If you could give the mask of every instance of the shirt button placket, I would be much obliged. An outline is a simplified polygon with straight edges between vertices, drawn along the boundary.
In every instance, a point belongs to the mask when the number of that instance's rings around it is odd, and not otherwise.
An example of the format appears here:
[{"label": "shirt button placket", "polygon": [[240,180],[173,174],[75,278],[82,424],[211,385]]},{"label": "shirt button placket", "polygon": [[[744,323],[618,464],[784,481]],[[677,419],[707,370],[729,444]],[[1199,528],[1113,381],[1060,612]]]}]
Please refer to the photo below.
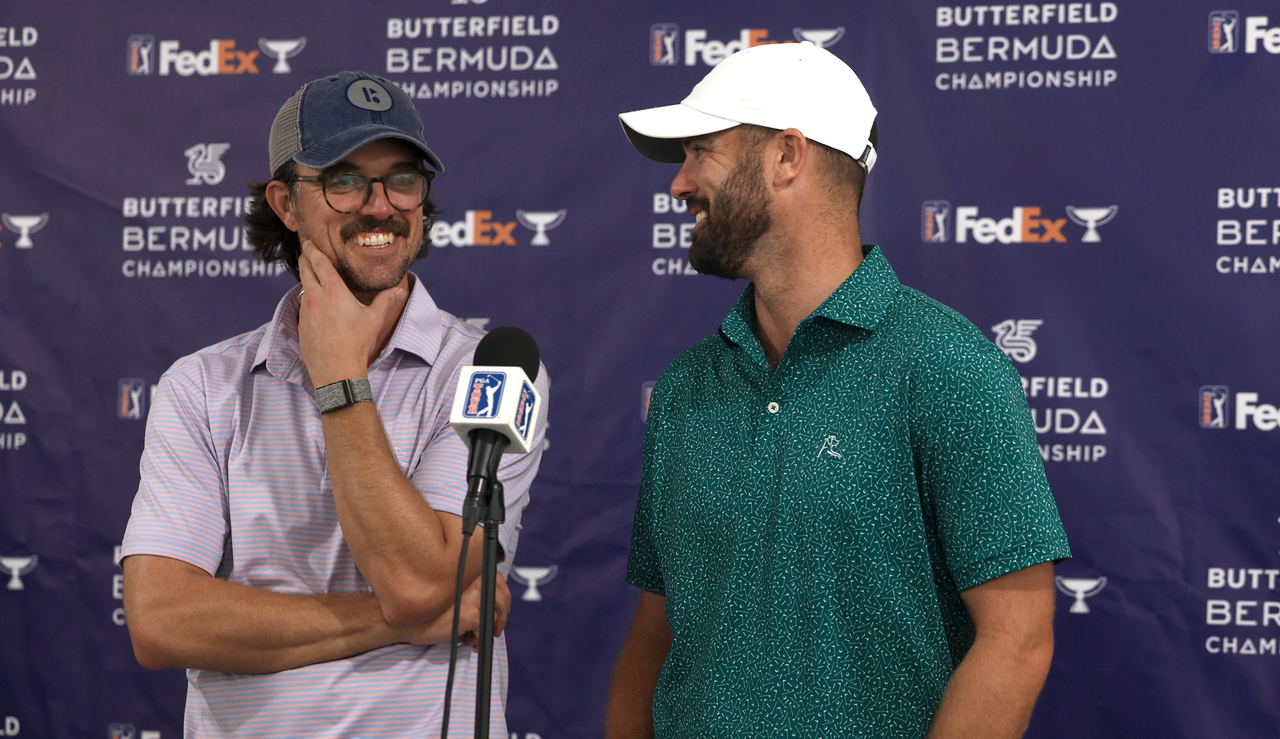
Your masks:
[{"label": "shirt button placket", "polygon": [[770,401],[766,407],[768,412],[771,414],[776,414],[779,412],[780,408],[779,404],[775,401]]}]

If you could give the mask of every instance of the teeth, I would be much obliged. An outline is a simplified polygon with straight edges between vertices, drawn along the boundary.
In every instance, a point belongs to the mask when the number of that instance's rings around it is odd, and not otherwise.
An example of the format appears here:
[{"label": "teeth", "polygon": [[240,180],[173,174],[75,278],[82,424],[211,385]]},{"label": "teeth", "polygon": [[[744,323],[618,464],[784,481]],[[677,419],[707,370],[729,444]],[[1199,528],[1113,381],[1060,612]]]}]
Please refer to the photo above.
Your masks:
[{"label": "teeth", "polygon": [[706,217],[706,211],[701,211],[696,214],[695,218],[696,222],[702,222]]},{"label": "teeth", "polygon": [[358,245],[365,246],[382,246],[391,243],[394,237],[390,234],[378,233],[369,233],[365,234],[355,234],[355,240]]}]

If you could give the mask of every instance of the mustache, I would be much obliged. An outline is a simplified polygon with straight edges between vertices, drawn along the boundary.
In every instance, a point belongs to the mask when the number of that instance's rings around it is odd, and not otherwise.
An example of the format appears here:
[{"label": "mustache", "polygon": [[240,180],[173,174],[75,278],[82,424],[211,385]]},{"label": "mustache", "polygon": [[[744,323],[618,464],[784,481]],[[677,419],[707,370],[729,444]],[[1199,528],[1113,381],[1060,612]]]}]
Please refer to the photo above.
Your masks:
[{"label": "mustache", "polygon": [[702,197],[692,197],[685,200],[685,202],[687,207],[696,207],[707,213],[709,217],[709,199]]},{"label": "mustache", "polygon": [[402,238],[408,238],[410,230],[409,225],[393,216],[389,216],[385,219],[379,219],[366,215],[359,218],[343,226],[339,233],[343,240],[350,240],[356,233],[375,231],[383,231]]}]

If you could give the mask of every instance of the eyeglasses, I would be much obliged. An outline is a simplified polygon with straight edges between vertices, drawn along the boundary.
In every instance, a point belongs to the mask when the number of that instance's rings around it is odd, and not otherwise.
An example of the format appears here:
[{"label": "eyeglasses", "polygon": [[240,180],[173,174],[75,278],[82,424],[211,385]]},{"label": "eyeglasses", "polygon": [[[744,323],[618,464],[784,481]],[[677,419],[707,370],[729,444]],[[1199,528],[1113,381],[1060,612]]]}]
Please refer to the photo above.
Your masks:
[{"label": "eyeglasses", "polygon": [[369,178],[359,174],[347,172],[326,173],[316,176],[297,176],[295,180],[318,182],[328,205],[337,212],[347,214],[360,210],[369,200],[373,183],[382,182],[389,203],[397,210],[404,212],[415,210],[423,204],[429,195],[433,173],[414,170],[407,170],[384,177]]}]

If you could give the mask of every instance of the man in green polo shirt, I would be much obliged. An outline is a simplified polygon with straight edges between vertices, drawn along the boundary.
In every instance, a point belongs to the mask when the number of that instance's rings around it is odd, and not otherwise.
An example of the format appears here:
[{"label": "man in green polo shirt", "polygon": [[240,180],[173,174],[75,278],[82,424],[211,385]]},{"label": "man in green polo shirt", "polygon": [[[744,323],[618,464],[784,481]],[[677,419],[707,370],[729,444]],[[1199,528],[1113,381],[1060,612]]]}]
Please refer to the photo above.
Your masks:
[{"label": "man in green polo shirt", "polygon": [[875,110],[857,76],[836,56],[809,44],[779,44],[741,50],[715,67],[681,104],[622,114],[624,129],[635,147],[653,160],[683,164],[670,189],[697,219],[689,261],[702,273],[751,281],[717,333],[685,352],[666,369],[651,396],[628,580],[642,589],[636,619],[618,662],[610,697],[607,737],[734,737],[1016,737],[1022,735],[1052,659],[1053,561],[1071,556],[1044,474],[1019,376],[1002,352],[958,313],[899,283],[880,249],[860,242],[857,213],[865,177],[876,161]]}]

